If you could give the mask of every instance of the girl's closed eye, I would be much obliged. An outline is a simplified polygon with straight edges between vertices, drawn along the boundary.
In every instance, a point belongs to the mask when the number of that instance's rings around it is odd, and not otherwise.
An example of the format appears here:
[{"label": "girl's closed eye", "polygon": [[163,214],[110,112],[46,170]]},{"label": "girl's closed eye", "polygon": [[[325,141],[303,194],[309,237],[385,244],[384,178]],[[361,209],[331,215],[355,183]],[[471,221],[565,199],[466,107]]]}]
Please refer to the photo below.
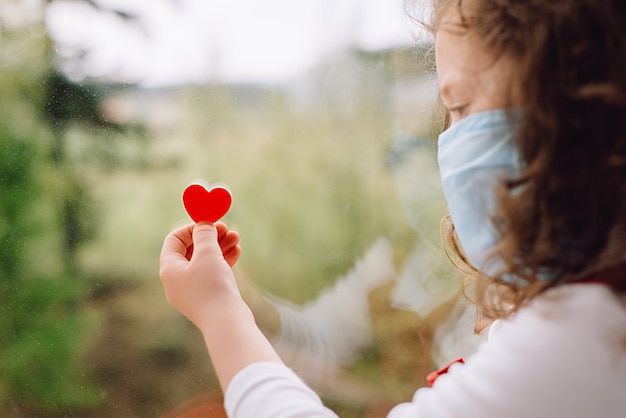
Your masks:
[{"label": "girl's closed eye", "polygon": [[468,114],[468,105],[466,104],[463,104],[459,105],[455,105],[448,108],[448,111],[451,117],[453,123],[467,116]]}]

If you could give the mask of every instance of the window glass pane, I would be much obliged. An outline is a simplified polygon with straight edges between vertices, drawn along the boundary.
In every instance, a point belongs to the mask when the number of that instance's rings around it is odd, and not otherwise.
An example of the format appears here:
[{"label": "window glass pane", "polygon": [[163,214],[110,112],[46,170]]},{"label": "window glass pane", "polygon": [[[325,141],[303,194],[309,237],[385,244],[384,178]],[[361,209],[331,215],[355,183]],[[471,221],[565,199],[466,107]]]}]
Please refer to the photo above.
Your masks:
[{"label": "window glass pane", "polygon": [[433,138],[440,126],[434,108],[436,89],[430,40],[403,14],[402,1],[225,1],[5,0],[0,9],[1,63],[0,198],[0,286],[4,300],[0,310],[0,416],[177,417],[193,411],[217,417],[222,396],[199,331],[167,304],[158,275],[158,255],[165,235],[175,227],[190,222],[180,198],[185,187],[198,179],[227,185],[233,196],[233,206],[223,220],[240,233],[243,255],[235,269],[241,288],[260,325],[286,361],[343,417],[384,416],[393,404],[410,398],[430,370],[474,348],[477,339],[459,340],[454,328],[466,330],[472,319],[459,303],[460,280],[440,247],[439,220],[447,213],[439,185]]}]

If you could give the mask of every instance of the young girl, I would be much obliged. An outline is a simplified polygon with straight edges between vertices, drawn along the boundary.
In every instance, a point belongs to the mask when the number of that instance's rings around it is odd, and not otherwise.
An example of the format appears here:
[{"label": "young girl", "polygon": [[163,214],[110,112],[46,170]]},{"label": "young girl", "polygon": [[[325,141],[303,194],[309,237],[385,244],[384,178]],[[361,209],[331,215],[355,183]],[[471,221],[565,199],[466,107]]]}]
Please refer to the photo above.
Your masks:
[{"label": "young girl", "polygon": [[[457,259],[472,269],[471,290],[478,314],[477,330],[490,327],[489,338],[466,362],[451,365],[430,388],[419,389],[411,402],[395,406],[389,417],[623,417],[626,413],[626,73],[626,3],[618,0],[435,0],[431,27],[435,35],[439,90],[452,125],[438,137],[438,159],[443,188],[453,226],[448,235]],[[180,228],[166,237],[161,256],[161,277],[169,301],[201,330],[225,394],[225,404],[230,417],[328,417],[335,416],[301,380],[286,367],[256,325],[252,313],[240,297],[231,268],[240,255],[238,235],[222,224],[201,223]]]}]

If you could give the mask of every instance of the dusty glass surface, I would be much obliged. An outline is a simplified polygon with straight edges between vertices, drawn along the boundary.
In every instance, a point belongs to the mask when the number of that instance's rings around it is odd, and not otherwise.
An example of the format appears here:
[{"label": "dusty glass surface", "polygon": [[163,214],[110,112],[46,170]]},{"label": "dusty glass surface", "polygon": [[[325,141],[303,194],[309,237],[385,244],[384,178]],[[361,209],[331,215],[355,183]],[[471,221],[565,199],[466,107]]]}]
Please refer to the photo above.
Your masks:
[{"label": "dusty glass surface", "polygon": [[432,138],[438,127],[432,112],[436,94],[429,42],[413,40],[417,30],[402,13],[402,1],[269,1],[265,2],[64,0],[1,0],[0,5],[0,243],[0,295],[0,416],[165,417],[220,416],[221,394],[199,332],[167,304],[158,277],[158,256],[163,238],[174,227],[190,221],[181,203],[182,190],[195,179],[228,184],[234,203],[224,220],[241,234],[243,255],[235,269],[243,291],[262,327],[286,361],[320,393],[327,404],[344,417],[377,417],[424,385],[425,373],[476,343],[455,339],[454,329],[466,312],[457,303],[461,283],[439,247],[439,220],[446,212],[438,181]]}]

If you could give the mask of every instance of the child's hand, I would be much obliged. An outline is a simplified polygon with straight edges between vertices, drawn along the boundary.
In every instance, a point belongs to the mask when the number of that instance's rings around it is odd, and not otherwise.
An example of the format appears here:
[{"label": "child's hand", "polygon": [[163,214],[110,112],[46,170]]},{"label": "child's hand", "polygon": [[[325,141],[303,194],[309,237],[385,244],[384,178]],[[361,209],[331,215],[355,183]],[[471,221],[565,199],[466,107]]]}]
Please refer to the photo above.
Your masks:
[{"label": "child's hand", "polygon": [[231,267],[238,261],[241,252],[238,233],[229,230],[227,226],[220,222],[213,224],[203,222],[196,224],[191,224],[177,229],[169,234],[164,242],[160,258],[160,276],[169,303],[202,329],[202,324],[209,320],[220,307],[234,299],[241,299]]}]

